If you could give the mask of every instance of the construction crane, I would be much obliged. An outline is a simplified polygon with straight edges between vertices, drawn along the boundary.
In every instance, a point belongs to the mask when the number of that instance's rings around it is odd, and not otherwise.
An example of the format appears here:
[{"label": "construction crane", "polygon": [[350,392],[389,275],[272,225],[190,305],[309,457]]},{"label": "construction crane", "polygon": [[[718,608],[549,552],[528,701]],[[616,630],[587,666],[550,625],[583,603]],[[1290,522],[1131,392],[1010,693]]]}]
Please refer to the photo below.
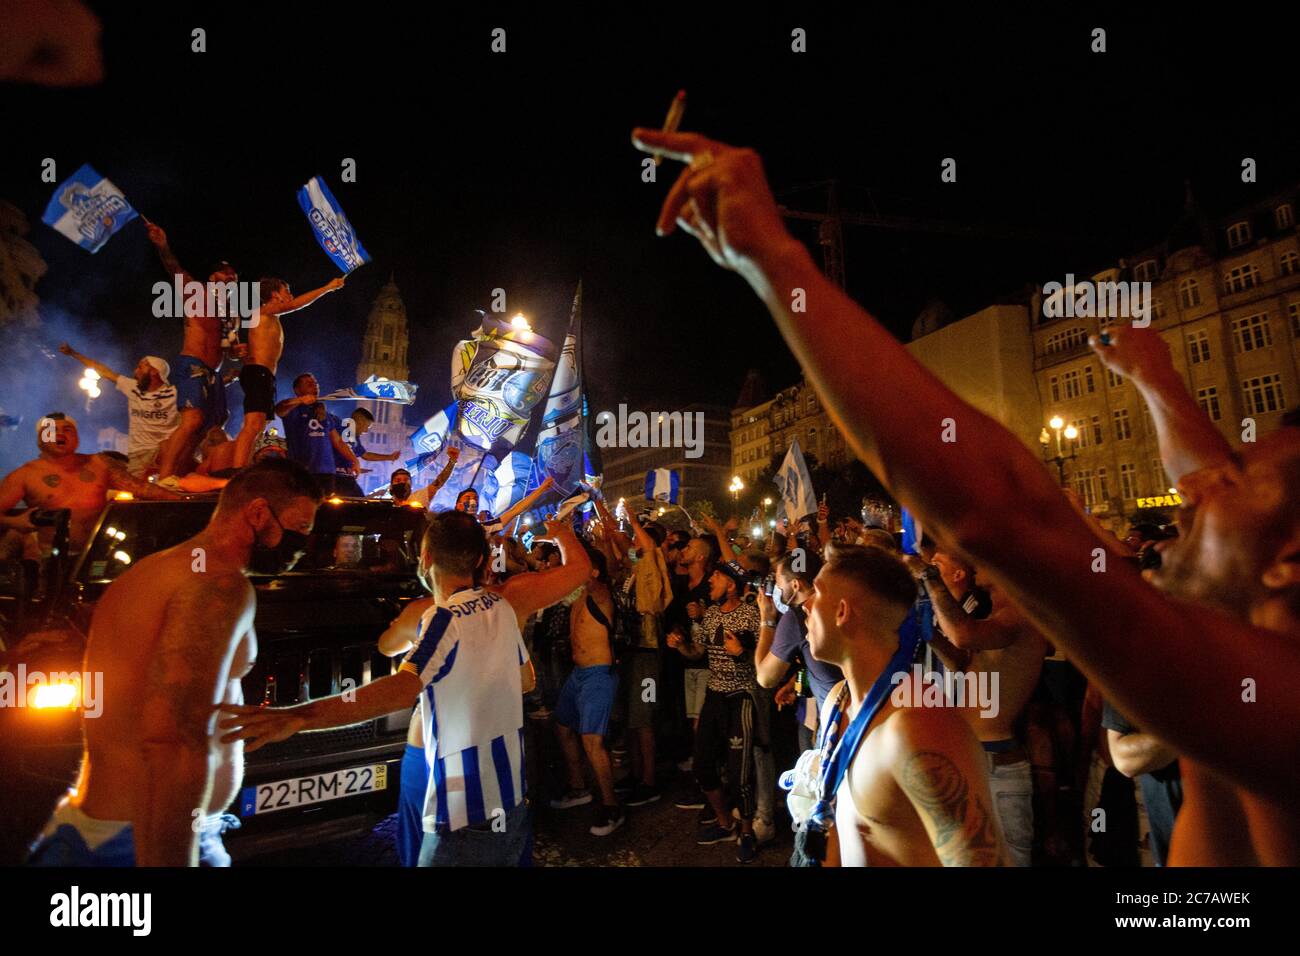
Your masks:
[{"label": "construction crane", "polygon": [[833,179],[795,186],[781,192],[784,197],[818,188],[826,192],[825,212],[818,212],[792,208],[782,203],[777,208],[786,219],[816,222],[818,227],[818,244],[822,247],[824,273],[841,288],[845,288],[845,263],[843,229],[845,224],[911,232],[924,232],[970,238],[1002,240],[1076,242],[1093,238],[1081,233],[1068,234],[993,225],[975,225],[905,216],[870,213],[845,212],[840,205],[838,181]]}]

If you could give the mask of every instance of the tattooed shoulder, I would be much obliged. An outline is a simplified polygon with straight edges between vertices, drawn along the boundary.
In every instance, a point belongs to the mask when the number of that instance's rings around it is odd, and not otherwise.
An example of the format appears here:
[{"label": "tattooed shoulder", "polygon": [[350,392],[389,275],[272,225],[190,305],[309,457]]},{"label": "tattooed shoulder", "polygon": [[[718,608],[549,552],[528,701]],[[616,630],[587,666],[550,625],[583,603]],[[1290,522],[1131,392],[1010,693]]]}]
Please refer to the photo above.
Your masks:
[{"label": "tattooed shoulder", "polygon": [[1001,857],[997,829],[989,811],[955,762],[945,754],[933,751],[919,751],[908,756],[898,778],[900,785],[933,830],[933,846],[944,866],[983,866],[998,865]]}]

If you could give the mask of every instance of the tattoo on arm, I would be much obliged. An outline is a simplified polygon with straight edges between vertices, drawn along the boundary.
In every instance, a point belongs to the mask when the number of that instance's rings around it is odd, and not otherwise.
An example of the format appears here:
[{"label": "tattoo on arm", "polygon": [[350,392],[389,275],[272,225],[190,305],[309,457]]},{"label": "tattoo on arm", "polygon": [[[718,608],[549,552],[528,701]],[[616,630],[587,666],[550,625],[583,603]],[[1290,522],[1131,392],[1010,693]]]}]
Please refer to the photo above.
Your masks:
[{"label": "tattoo on arm", "polygon": [[899,777],[900,786],[933,829],[933,846],[942,864],[946,866],[993,866],[1002,863],[997,831],[989,812],[977,796],[971,795],[969,783],[954,762],[941,752],[921,751],[908,758]]}]

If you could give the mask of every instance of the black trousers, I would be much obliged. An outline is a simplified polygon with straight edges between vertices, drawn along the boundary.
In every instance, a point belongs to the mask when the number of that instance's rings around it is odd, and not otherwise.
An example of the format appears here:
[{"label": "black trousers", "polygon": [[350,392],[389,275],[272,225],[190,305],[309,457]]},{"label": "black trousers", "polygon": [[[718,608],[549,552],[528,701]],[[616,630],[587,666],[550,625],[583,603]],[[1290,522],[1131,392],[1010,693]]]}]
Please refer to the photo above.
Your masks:
[{"label": "black trousers", "polygon": [[707,791],[719,789],[722,783],[718,768],[724,761],[727,769],[728,796],[737,808],[742,819],[752,820],[755,810],[755,702],[748,690],[727,694],[708,689],[700,715],[693,758],[695,775],[701,788]]}]

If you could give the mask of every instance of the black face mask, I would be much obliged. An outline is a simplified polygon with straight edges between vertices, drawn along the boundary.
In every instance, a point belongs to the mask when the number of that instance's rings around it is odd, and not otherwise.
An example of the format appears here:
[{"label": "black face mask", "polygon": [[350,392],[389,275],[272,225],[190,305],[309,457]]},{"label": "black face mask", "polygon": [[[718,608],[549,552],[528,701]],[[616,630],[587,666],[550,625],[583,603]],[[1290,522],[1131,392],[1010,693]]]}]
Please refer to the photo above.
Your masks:
[{"label": "black face mask", "polygon": [[250,568],[256,574],[276,575],[291,569],[307,550],[308,535],[285,528],[273,511],[272,516],[281,529],[280,541],[274,547],[255,542],[251,555]]},{"label": "black face mask", "polygon": [[405,500],[410,494],[410,485],[406,483],[395,483],[391,485],[390,492],[393,499],[400,501]]}]

